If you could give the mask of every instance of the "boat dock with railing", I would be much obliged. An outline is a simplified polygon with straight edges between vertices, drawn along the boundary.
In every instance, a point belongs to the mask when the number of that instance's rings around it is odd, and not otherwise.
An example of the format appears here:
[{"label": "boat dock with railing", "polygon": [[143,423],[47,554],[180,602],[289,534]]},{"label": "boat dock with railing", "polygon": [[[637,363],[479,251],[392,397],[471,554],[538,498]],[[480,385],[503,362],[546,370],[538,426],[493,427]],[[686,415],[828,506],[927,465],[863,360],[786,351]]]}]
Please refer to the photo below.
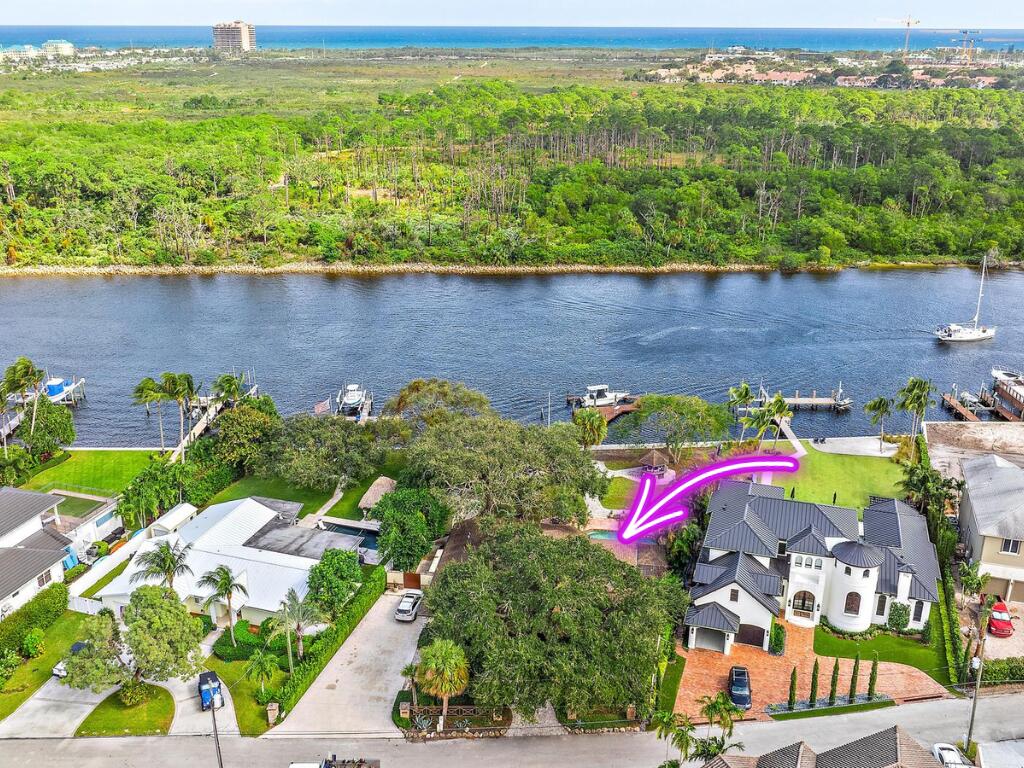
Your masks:
[{"label": "boat dock with railing", "polygon": [[[838,411],[844,411],[849,410],[854,401],[846,395],[840,382],[838,388],[830,392],[828,396],[820,396],[816,390],[812,390],[810,396],[800,394],[800,390],[795,390],[794,396],[784,396],[783,398],[787,406],[794,410],[808,409],[813,410],[824,409]],[[747,410],[756,410],[765,406],[773,397],[762,384],[758,392],[758,396]]]},{"label": "boat dock with railing", "polygon": [[[39,394],[48,397],[52,403],[73,407],[85,399],[85,378],[72,377],[71,379],[64,379],[56,377],[47,377],[41,389]],[[18,395],[10,396],[9,401],[14,406],[24,406],[19,409],[9,409],[0,416],[0,439],[6,439],[12,435],[25,418],[31,418],[31,410],[30,406],[36,396],[36,392],[29,392],[23,398]]]}]

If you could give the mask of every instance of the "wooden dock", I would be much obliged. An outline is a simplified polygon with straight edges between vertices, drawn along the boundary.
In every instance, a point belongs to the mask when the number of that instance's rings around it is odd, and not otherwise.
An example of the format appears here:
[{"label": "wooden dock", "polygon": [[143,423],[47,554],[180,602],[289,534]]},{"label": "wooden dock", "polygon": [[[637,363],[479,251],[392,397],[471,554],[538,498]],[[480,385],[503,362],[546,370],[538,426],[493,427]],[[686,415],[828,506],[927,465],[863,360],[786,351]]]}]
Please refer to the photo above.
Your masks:
[{"label": "wooden dock", "polygon": [[1021,422],[1021,417],[1008,408],[988,390],[982,390],[979,394],[980,401],[1002,419],[1012,422]]},{"label": "wooden dock", "polygon": [[[193,443],[208,430],[216,418],[224,408],[225,402],[217,400],[209,400],[205,411],[185,436],[184,440],[172,450],[169,460],[171,464],[183,459],[186,448]],[[239,400],[256,396],[259,388],[257,384],[253,384],[249,390]]]},{"label": "wooden dock", "polygon": [[612,421],[625,414],[637,411],[639,407],[636,402],[624,402],[611,406],[598,406],[596,409],[605,419],[607,423],[611,423]]},{"label": "wooden dock", "polygon": [[[808,409],[812,410],[825,409],[839,411],[849,410],[853,403],[852,399],[844,396],[841,381],[837,390],[832,390],[828,396],[819,396],[816,390],[812,390],[810,396],[800,394],[800,390],[796,390],[793,396],[784,396],[784,400],[787,406],[794,410]],[[772,398],[765,387],[760,386],[758,398],[748,410],[755,410],[765,406]]]},{"label": "wooden dock", "polygon": [[978,422],[981,420],[979,416],[967,408],[951,393],[945,393],[942,398],[943,406],[953,413],[953,415],[965,421],[974,422]]}]

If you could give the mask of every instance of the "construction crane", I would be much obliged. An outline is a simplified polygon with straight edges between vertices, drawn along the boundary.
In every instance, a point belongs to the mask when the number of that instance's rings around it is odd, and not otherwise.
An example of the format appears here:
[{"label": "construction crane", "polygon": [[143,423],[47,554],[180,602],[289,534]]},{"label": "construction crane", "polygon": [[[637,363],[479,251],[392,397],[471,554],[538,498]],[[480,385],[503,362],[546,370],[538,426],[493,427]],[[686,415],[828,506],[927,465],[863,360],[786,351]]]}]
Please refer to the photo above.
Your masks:
[{"label": "construction crane", "polygon": [[909,55],[909,46],[912,27],[921,23],[920,20],[914,19],[909,13],[906,18],[901,19],[887,18],[878,19],[879,22],[899,24],[906,27],[905,40],[903,50],[903,61],[906,62]]},{"label": "construction crane", "polygon": [[958,39],[953,37],[953,42],[962,42],[962,60],[964,64],[970,65],[972,62],[976,44],[979,40],[971,36],[981,34],[980,30],[962,29],[958,31],[962,37]]}]

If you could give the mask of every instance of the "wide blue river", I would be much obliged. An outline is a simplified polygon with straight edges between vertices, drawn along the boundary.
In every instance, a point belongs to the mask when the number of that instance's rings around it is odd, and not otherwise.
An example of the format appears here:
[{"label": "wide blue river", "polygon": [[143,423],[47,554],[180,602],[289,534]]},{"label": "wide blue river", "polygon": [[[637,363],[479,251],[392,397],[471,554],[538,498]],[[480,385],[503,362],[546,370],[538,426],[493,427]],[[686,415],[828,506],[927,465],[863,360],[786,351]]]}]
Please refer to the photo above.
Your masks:
[{"label": "wide blue river", "polygon": [[[863,50],[896,50],[904,47],[904,29],[668,28],[595,27],[537,27],[265,26],[257,26],[258,47],[268,49],[292,49],[311,48],[354,49],[416,47],[460,49],[476,48],[569,47],[652,49],[725,47],[735,45],[772,49],[803,49],[813,51]],[[0,26],[0,46],[41,43],[49,39],[66,39],[79,46],[122,47],[210,47],[212,30],[206,26],[53,26]],[[911,48],[924,49],[953,45],[957,30],[914,28],[911,38]],[[978,32],[973,37],[984,38],[981,47],[1000,49],[1024,36],[1024,31],[1004,29]]]},{"label": "wide blue river", "polygon": [[954,383],[973,389],[988,381],[992,365],[1024,367],[1024,271],[993,272],[987,285],[982,318],[1000,326],[995,340],[952,348],[939,344],[928,332],[937,324],[971,317],[977,293],[977,271],[959,268],[939,270],[850,270],[834,274],[584,275],[502,278],[414,275],[367,278],[297,275],[278,276],[22,278],[0,280],[0,366],[25,353],[54,375],[87,377],[87,402],[76,415],[82,445],[156,445],[156,425],[131,403],[131,390],[143,376],[186,370],[206,384],[224,370],[251,368],[285,413],[309,409],[348,382],[363,383],[382,401],[412,378],[434,376],[461,380],[486,392],[500,412],[537,422],[551,392],[554,418],[565,418],[564,394],[597,382],[634,392],[686,392],[720,400],[741,377],[774,389],[828,392],[840,382],[857,404],[845,416],[822,412],[799,414],[796,429],[807,435],[866,434],[874,431],[860,407],[877,394],[892,394],[911,374],[929,377],[944,391]]}]

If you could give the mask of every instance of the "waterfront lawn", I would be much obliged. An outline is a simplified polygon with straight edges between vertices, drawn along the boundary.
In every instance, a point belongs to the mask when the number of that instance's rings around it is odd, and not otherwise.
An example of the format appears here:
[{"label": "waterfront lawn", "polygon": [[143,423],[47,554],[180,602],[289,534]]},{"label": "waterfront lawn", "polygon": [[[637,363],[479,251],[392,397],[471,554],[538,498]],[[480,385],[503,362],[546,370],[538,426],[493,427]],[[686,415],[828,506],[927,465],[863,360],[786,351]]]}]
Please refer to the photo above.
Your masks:
[{"label": "waterfront lawn", "polygon": [[624,509],[632,502],[638,487],[637,483],[627,478],[619,477],[612,477],[607,491],[601,499],[603,506],[612,510],[619,510]]},{"label": "waterfront lawn", "polygon": [[332,496],[331,492],[298,487],[278,478],[264,478],[252,476],[246,476],[232,484],[212,498],[209,503],[211,505],[254,496],[258,496],[303,503],[300,516],[313,513],[321,507]]},{"label": "waterfront lawn", "polygon": [[904,497],[898,486],[903,477],[903,468],[887,458],[841,455],[816,451],[812,445],[805,442],[808,453],[800,459],[801,469],[795,474],[777,473],[773,474],[773,483],[785,487],[787,498],[795,486],[795,499],[824,504],[833,504],[833,494],[837,494],[836,504],[861,509],[868,505],[870,496]]},{"label": "waterfront lawn", "polygon": [[78,638],[80,628],[86,614],[67,611],[45,631],[43,653],[38,657],[28,660],[16,668],[10,679],[0,689],[0,721],[15,710],[50,678],[52,669]]},{"label": "waterfront lawn", "polygon": [[873,655],[876,651],[880,661],[899,663],[914,667],[924,672],[944,686],[950,685],[944,649],[941,641],[930,644],[925,644],[916,639],[885,634],[879,634],[874,639],[858,641],[836,637],[819,626],[815,628],[814,643],[814,651],[818,656],[829,657],[854,658],[859,649],[862,662],[870,665]]},{"label": "waterfront lawn", "polygon": [[835,715],[841,715],[895,706],[895,702],[891,700],[882,700],[843,706],[818,708],[791,712],[786,712],[770,715],[775,720],[792,720]]},{"label": "waterfront lawn", "polygon": [[151,460],[152,455],[148,451],[105,450],[70,451],[70,458],[63,462],[34,476],[24,487],[30,490],[49,491],[57,489],[63,489],[108,497],[112,497],[122,492],[129,483]]},{"label": "waterfront lawn", "polygon": [[128,708],[121,702],[118,691],[113,692],[90,713],[78,728],[75,735],[79,737],[136,736],[167,735],[174,716],[174,701],[169,691],[163,687],[147,684],[149,695],[144,702]]},{"label": "waterfront lawn", "polygon": [[130,561],[130,558],[113,569],[93,585],[87,589],[82,593],[82,597],[89,598],[93,598],[98,592],[123,573]]},{"label": "waterfront lawn", "polygon": [[[406,463],[405,455],[400,452],[392,452],[384,463],[377,468],[366,480],[352,485],[345,490],[340,500],[327,512],[328,516],[345,519],[361,520],[363,516],[362,511],[358,507],[358,502],[377,478],[381,476],[385,476],[397,480]],[[307,514],[304,509],[303,514]]]},{"label": "waterfront lawn", "polygon": [[[216,672],[222,683],[229,691],[241,734],[245,736],[258,736],[264,733],[269,727],[267,719],[266,708],[256,702],[255,696],[259,689],[259,684],[245,678],[245,672],[249,661],[243,660],[228,662],[211,655],[205,662],[206,668]],[[288,673],[278,670],[272,680],[266,684],[268,688],[279,688],[284,682]]]}]

